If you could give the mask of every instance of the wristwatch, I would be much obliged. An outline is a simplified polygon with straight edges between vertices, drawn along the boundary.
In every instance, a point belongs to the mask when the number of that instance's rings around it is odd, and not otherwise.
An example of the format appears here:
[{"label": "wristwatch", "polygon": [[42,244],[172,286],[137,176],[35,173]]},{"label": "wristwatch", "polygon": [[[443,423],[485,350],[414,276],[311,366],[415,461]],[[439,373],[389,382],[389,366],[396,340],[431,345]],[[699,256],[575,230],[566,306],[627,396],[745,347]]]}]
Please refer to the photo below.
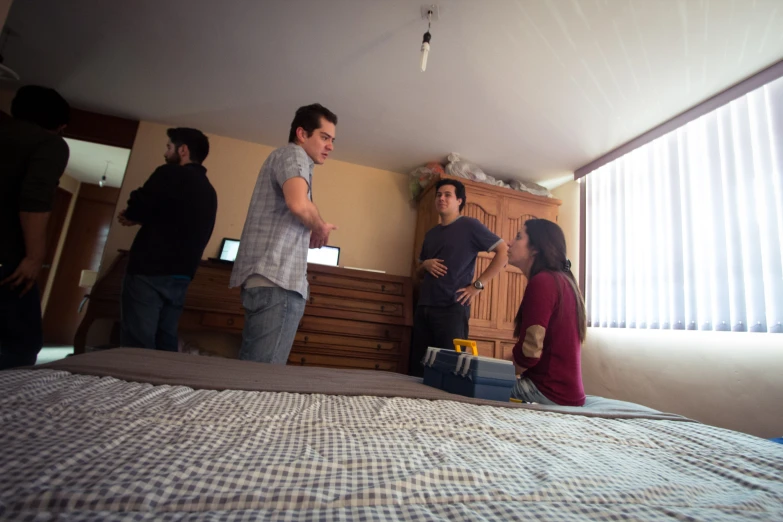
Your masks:
[{"label": "wristwatch", "polygon": [[484,288],[484,287],[483,283],[479,280],[477,279],[473,284],[474,287],[479,290],[483,290]]}]

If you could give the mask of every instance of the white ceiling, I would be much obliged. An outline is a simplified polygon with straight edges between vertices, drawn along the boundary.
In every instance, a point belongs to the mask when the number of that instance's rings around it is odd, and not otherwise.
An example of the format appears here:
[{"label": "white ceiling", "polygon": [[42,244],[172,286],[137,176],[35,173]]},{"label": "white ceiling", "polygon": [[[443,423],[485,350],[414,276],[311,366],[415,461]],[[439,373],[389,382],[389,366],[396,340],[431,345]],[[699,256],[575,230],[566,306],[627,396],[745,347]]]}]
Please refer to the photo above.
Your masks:
[{"label": "white ceiling", "polygon": [[106,186],[119,188],[122,184],[130,153],[130,149],[119,148],[100,144],[65,138],[70,148],[69,162],[66,168],[66,173],[78,180],[85,183],[98,184],[104,174],[106,175]]},{"label": "white ceiling", "polygon": [[271,145],[284,144],[295,108],[317,100],[340,116],[334,158],[400,172],[455,151],[495,176],[540,181],[560,177],[746,77],[783,58],[783,0],[440,0],[440,19],[432,26],[432,47],[426,74],[418,71],[420,42],[427,23],[420,17],[421,0],[243,0],[137,0],[126,2],[98,0],[15,0],[7,24],[22,35],[8,43],[4,61],[28,81],[57,87],[74,105],[118,115],[199,128],[208,132]]}]

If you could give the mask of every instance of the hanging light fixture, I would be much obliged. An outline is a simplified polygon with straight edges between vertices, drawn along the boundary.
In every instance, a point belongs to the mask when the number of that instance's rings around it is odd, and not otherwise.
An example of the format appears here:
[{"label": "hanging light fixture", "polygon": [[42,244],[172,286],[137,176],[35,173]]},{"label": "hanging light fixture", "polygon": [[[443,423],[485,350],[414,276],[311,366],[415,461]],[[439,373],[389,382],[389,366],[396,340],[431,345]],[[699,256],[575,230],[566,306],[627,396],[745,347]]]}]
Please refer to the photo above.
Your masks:
[{"label": "hanging light fixture", "polygon": [[421,50],[421,71],[424,72],[426,71],[428,56],[430,48],[431,32],[430,34],[431,25],[431,21],[433,12],[430,8],[427,13],[428,24],[428,28],[427,32],[423,36],[423,40]]},{"label": "hanging light fixture", "polygon": [[109,164],[111,163],[110,161],[106,161],[105,171],[104,172],[98,184],[100,188],[103,188],[106,184],[107,180],[107,176],[106,176],[108,169]]}]

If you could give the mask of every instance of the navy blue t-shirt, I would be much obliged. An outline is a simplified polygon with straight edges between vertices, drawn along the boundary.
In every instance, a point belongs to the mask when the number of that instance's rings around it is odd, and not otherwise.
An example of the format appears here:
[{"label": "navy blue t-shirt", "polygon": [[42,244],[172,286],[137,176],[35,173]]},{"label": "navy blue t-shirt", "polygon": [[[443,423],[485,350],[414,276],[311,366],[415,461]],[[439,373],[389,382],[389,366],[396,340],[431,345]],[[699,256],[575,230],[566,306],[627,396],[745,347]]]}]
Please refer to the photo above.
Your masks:
[{"label": "navy blue t-shirt", "polygon": [[437,225],[426,233],[419,258],[420,262],[435,258],[442,260],[447,269],[447,275],[436,278],[425,271],[420,290],[418,305],[442,307],[449,306],[457,302],[457,290],[472,284],[477,256],[479,252],[492,251],[501,240],[478,220],[470,217],[461,217],[447,226]]}]

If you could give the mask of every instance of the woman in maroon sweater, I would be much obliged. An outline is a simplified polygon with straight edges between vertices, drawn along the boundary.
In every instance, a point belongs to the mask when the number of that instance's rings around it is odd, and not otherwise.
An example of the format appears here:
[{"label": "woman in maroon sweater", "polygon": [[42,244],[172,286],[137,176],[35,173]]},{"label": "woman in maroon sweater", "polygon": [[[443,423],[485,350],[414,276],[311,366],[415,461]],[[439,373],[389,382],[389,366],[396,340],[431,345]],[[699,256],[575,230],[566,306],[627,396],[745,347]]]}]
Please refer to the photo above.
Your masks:
[{"label": "woman in maroon sweater", "polygon": [[513,391],[513,397],[524,401],[552,405],[582,406],[586,400],[581,375],[581,344],[586,334],[586,318],[584,301],[566,257],[566,244],[564,235],[558,224],[542,219],[532,219],[527,221],[509,248],[509,263],[521,270],[529,281],[516,318],[515,336],[519,339],[513,350],[514,360],[522,374]]}]

